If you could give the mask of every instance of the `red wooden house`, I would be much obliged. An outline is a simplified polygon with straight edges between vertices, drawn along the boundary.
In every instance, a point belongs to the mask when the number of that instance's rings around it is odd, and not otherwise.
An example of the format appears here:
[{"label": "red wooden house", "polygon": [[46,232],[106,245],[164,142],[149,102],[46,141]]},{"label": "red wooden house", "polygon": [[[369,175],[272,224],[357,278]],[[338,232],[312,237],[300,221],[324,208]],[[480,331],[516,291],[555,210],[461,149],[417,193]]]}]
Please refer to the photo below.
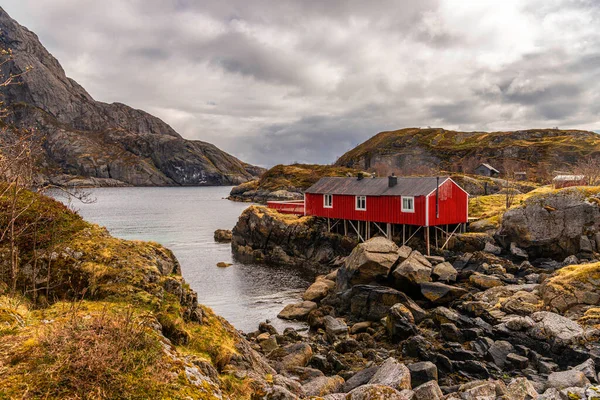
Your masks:
[{"label": "red wooden house", "polygon": [[360,240],[367,240],[373,232],[384,235],[390,238],[401,229],[403,243],[407,240],[407,233],[414,236],[420,229],[424,232],[426,241],[430,240],[429,227],[434,227],[436,242],[438,237],[437,232],[443,232],[446,238],[463,227],[468,222],[468,193],[449,177],[401,177],[391,176],[387,178],[327,177],[322,179],[305,191],[304,214],[308,215],[327,218],[330,225],[343,225],[344,233],[355,231]]}]

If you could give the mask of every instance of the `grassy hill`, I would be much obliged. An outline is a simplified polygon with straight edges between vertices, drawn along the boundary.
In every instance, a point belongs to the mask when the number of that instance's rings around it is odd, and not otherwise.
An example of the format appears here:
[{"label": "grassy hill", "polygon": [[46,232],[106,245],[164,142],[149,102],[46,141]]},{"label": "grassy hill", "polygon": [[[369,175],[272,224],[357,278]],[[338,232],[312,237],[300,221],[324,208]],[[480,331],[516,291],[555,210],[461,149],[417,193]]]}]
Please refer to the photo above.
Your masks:
[{"label": "grassy hill", "polygon": [[471,173],[480,162],[489,162],[502,171],[507,163],[516,170],[526,171],[529,177],[541,180],[551,177],[554,170],[568,169],[583,157],[591,154],[600,155],[600,135],[592,132],[575,130],[535,129],[507,132],[463,132],[447,130],[439,128],[407,128],[395,131],[381,132],[343,155],[337,161],[335,165],[370,170],[378,170],[385,169],[402,174],[427,171],[427,169]]}]

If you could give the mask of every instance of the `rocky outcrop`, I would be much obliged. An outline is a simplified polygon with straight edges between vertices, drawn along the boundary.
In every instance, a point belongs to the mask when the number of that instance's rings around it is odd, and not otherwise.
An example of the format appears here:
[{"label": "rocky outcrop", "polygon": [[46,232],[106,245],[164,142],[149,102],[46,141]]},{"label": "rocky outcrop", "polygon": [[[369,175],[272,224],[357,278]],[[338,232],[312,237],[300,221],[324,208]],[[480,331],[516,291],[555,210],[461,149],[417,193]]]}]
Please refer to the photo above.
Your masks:
[{"label": "rocky outcrop", "polygon": [[544,281],[541,286],[540,292],[545,305],[551,310],[557,312],[564,313],[568,311],[572,314],[582,315],[585,311],[591,307],[600,305],[600,263],[592,263],[594,264],[576,265],[572,265],[561,269],[552,277]]},{"label": "rocky outcrop", "polygon": [[36,35],[13,20],[0,7],[0,48],[12,50],[12,60],[3,64],[0,71],[4,77],[21,74],[18,83],[0,88],[3,103],[9,108],[9,121],[19,127],[34,128],[36,135],[35,139],[42,155],[39,161],[48,182],[56,184],[80,184],[81,180],[91,184],[114,185],[118,182],[122,184],[149,186],[176,185],[232,185],[242,183],[260,175],[264,170],[244,163],[206,142],[185,140],[165,122],[143,111],[118,103],[108,104],[96,101],[75,81],[67,77],[59,62],[43,47]]},{"label": "rocky outcrop", "polygon": [[568,188],[534,196],[529,199],[522,205],[509,210],[502,216],[502,223],[495,238],[509,249],[513,243],[533,257],[551,257],[562,260],[570,255],[583,253],[589,257],[593,251],[597,249],[596,235],[600,230],[600,215],[599,200],[597,188],[586,189]]},{"label": "rocky outcrop", "polygon": [[262,206],[250,206],[243,212],[233,230],[232,249],[236,257],[254,262],[263,262],[268,264],[304,267],[312,271],[328,273],[331,269],[332,264],[338,257],[348,255],[356,244],[355,240],[336,234],[328,233],[326,227],[310,217],[299,217],[282,214]]}]

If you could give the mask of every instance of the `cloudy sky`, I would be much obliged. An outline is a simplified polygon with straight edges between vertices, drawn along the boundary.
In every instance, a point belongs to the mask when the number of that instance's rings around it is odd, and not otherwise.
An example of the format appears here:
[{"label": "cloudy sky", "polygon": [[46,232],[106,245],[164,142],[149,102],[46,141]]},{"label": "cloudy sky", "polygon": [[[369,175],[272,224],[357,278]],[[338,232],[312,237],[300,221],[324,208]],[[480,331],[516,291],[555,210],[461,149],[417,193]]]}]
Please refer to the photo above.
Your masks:
[{"label": "cloudy sky", "polygon": [[43,44],[59,59],[68,75],[84,86],[96,100],[125,103],[160,116],[186,138],[209,141],[248,162],[265,166],[293,161],[327,163],[379,131],[416,126],[431,126],[465,130],[498,130],[553,126],[594,130],[600,128],[600,1],[588,0],[215,0],[3,0],[1,4],[12,17],[38,34]]}]

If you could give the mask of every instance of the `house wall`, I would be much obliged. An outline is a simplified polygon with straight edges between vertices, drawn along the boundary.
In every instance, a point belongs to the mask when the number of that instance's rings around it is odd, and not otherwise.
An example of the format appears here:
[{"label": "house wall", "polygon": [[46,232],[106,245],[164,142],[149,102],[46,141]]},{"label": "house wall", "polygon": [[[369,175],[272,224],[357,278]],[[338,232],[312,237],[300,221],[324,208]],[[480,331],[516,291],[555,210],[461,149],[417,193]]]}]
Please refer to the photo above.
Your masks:
[{"label": "house wall", "polygon": [[428,198],[429,204],[429,226],[452,224],[464,223],[468,221],[468,195],[457,185],[448,179],[440,186],[438,194],[439,198],[439,218],[436,217],[436,195],[434,191]]},{"label": "house wall", "polygon": [[307,193],[305,196],[306,206],[306,214],[321,217],[387,223],[414,225],[425,226],[425,209],[426,205],[424,196],[415,197],[415,213],[401,212],[401,198],[398,196],[367,196],[367,207],[366,211],[355,210],[355,196],[351,195],[333,195],[333,208],[323,208],[323,194],[311,194]]}]

